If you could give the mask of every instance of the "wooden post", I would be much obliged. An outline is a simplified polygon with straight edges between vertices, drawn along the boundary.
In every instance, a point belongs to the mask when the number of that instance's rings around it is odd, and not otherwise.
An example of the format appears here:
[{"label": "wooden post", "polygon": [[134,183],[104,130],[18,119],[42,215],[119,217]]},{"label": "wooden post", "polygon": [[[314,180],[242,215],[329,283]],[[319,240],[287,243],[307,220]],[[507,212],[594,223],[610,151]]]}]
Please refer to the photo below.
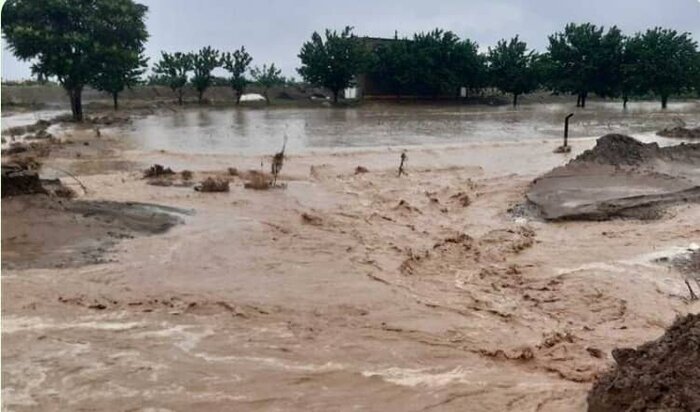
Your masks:
[{"label": "wooden post", "polygon": [[568,144],[568,137],[569,123],[569,119],[575,114],[573,113],[569,113],[565,118],[564,138],[564,142],[563,147],[566,148]]}]

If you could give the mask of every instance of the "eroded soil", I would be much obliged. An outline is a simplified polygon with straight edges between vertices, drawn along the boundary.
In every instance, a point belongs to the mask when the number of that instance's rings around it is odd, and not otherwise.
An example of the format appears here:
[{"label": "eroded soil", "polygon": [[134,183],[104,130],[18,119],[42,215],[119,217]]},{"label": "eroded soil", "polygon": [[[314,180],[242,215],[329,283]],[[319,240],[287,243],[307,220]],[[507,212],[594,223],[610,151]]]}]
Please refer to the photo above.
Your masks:
[{"label": "eroded soil", "polygon": [[[286,159],[280,180],[287,186],[268,190],[245,190],[245,179],[227,170],[260,170],[260,157],[150,152],[109,143],[119,132],[107,130],[99,139],[105,150],[95,151],[96,144],[68,146],[51,154],[44,166],[74,172],[89,191],[79,192],[79,202],[141,202],[195,211],[184,222],[159,235],[118,239],[104,262],[60,268],[27,264],[4,268],[2,280],[3,403],[10,410],[80,409],[251,410],[423,410],[536,411],[586,410],[586,395],[594,380],[614,362],[610,350],[658,338],[677,315],[700,310],[699,304],[689,300],[684,273],[657,260],[700,239],[700,205],[672,205],[660,220],[549,223],[511,215],[507,210],[521,201],[532,179],[568,160],[551,152],[556,143],[485,144],[408,150],[408,174],[397,178],[400,151],[384,149],[293,154]],[[156,163],[193,172],[192,181],[199,182],[210,176],[230,180],[229,193],[201,193],[183,185],[155,186],[143,178],[143,168]],[[40,216],[33,239],[51,235],[70,245],[72,224],[60,223],[64,212],[52,211]],[[3,257],[12,250],[26,262],[43,259],[21,247],[20,237],[5,241],[5,224],[31,209],[17,205],[7,208],[3,199]],[[103,233],[111,223],[73,213],[85,231]],[[81,170],[85,162],[120,162],[121,168]],[[572,157],[593,143],[577,142]],[[358,165],[369,171],[356,174]]]}]

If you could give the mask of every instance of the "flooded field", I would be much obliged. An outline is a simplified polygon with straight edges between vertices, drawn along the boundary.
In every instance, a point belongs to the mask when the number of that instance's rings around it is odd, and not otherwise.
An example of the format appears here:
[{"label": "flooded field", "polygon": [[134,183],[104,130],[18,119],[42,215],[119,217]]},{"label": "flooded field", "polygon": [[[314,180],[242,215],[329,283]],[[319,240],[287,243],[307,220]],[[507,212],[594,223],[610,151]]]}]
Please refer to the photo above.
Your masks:
[{"label": "flooded field", "polygon": [[[60,124],[54,131],[59,140],[38,158],[42,177],[55,177],[76,192],[73,200],[38,195],[3,198],[2,355],[2,397],[6,410],[228,410],[575,411],[586,411],[586,395],[595,379],[611,365],[613,348],[636,345],[661,335],[678,315],[700,310],[700,301],[689,301],[684,275],[670,263],[700,243],[700,204],[678,202],[667,205],[659,219],[549,222],[519,211],[533,180],[595,146],[595,137],[614,131],[668,144],[687,140],[656,138],[655,131],[678,124],[698,125],[700,103],[675,103],[664,113],[653,103],[633,103],[626,113],[617,104],[597,103],[576,112],[571,130],[574,142],[571,154],[552,153],[562,135],[562,120],[572,105],[525,105],[515,111],[508,107],[368,105],[349,109],[168,109],[153,114],[131,113],[131,120],[95,130],[95,125]],[[246,189],[250,176],[270,171],[270,155],[280,149],[285,132],[290,139],[278,186],[260,190]],[[223,179],[231,185],[228,192],[205,193],[192,189],[208,178]],[[175,170],[167,177],[146,179],[143,170],[157,162]],[[407,175],[397,176],[400,149],[408,148]],[[673,168],[652,158],[653,172],[672,173]],[[627,175],[607,184],[629,185]],[[27,112],[13,124],[33,118]]]},{"label": "flooded field", "polygon": [[620,103],[592,102],[586,109],[576,109],[570,104],[538,104],[524,105],[515,110],[511,107],[368,104],[355,108],[340,110],[311,108],[305,109],[187,109],[182,111],[161,113],[136,120],[125,134],[142,149],[195,153],[268,154],[279,149],[284,136],[289,136],[288,148],[293,152],[322,148],[433,145],[533,140],[560,138],[563,134],[563,118],[570,112],[576,113],[571,122],[570,137],[596,137],[613,132],[648,137],[663,128],[687,123],[692,124],[700,122],[700,102],[672,103],[667,111],[660,111],[658,102],[630,103],[628,110],[623,110]]}]

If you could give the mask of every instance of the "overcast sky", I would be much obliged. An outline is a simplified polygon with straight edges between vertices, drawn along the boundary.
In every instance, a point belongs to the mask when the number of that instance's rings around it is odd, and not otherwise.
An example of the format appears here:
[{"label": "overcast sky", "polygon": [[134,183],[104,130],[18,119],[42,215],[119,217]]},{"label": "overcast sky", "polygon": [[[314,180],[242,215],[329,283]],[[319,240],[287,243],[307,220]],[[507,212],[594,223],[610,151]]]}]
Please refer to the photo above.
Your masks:
[{"label": "overcast sky", "polygon": [[[438,27],[455,32],[461,37],[476,40],[484,50],[501,38],[519,34],[531,47],[541,50],[546,46],[547,35],[562,29],[567,22],[589,22],[606,26],[616,24],[627,34],[655,26],[661,26],[691,32],[696,40],[700,41],[700,0],[406,0],[145,0],[141,0],[149,9],[147,25],[150,35],[146,50],[152,64],[162,51],[190,51],[209,45],[221,50],[231,51],[244,44],[254,58],[253,65],[273,62],[282,69],[284,74],[298,76],[295,70],[299,63],[297,55],[302,43],[309,38],[313,31],[328,28],[340,29],[346,25],[355,26],[355,34],[379,37],[393,37],[395,29],[402,36],[408,36],[417,31],[426,31]],[[29,63],[17,61],[6,49],[3,40],[2,63],[2,78],[14,80],[30,77]]]}]

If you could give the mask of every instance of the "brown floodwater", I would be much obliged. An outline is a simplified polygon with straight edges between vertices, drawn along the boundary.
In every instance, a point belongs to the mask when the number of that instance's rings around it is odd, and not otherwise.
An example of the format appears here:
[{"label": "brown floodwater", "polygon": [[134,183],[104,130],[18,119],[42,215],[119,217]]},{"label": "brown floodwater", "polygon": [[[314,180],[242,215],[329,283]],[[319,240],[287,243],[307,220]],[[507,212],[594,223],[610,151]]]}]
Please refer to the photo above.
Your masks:
[{"label": "brown floodwater", "polygon": [[289,151],[300,152],[308,149],[358,147],[432,145],[559,138],[563,135],[563,119],[569,113],[575,114],[571,121],[570,134],[571,138],[596,137],[613,132],[629,134],[647,141],[658,130],[680,124],[694,124],[700,122],[700,101],[672,103],[666,111],[661,111],[658,102],[633,102],[626,111],[616,102],[594,102],[584,109],[577,109],[571,104],[529,104],[515,109],[511,107],[423,105],[407,104],[366,104],[359,107],[340,110],[312,108],[266,109],[188,109],[181,111],[155,114],[134,120],[126,132],[127,137],[143,149],[193,153],[268,154],[279,149],[287,135]]},{"label": "brown floodwater", "polygon": [[[53,215],[3,200],[4,235],[2,252],[23,261],[2,273],[2,398],[7,410],[88,410],[327,411],[331,410],[406,411],[585,411],[589,386],[612,362],[611,349],[656,339],[677,315],[700,310],[700,301],[689,302],[683,273],[656,262],[669,261],[699,244],[700,206],[691,204],[675,206],[661,220],[547,223],[507,212],[521,202],[533,179],[595,145],[592,137],[614,131],[655,140],[654,131],[681,122],[698,124],[699,103],[678,103],[662,114],[655,103],[634,103],[626,113],[617,104],[597,103],[576,112],[571,133],[576,140],[570,154],[552,153],[570,105],[526,105],[516,111],[506,107],[371,105],[342,110],[310,109],[188,109],[136,118],[128,125],[103,130],[100,138],[91,129],[67,127],[56,135],[74,143],[57,146],[44,161],[46,170],[71,170],[88,190],[60,175],[89,204],[156,204],[194,212],[166,233],[135,237],[116,219],[107,221],[66,211]],[[153,186],[144,178],[141,169],[154,162],[193,173],[192,184],[211,176],[231,180],[228,193],[200,193],[185,185]],[[226,169],[257,170],[262,157],[279,149],[286,131],[289,153],[279,180],[287,186],[259,191],[246,189],[244,175],[232,176]],[[23,253],[37,243],[71,264],[52,268]],[[111,245],[82,257],[86,245],[78,240],[107,235]],[[397,146],[411,146],[406,175],[397,178],[399,151]],[[356,166],[367,167],[368,173],[355,174]],[[380,149],[341,150],[371,145]]]}]

